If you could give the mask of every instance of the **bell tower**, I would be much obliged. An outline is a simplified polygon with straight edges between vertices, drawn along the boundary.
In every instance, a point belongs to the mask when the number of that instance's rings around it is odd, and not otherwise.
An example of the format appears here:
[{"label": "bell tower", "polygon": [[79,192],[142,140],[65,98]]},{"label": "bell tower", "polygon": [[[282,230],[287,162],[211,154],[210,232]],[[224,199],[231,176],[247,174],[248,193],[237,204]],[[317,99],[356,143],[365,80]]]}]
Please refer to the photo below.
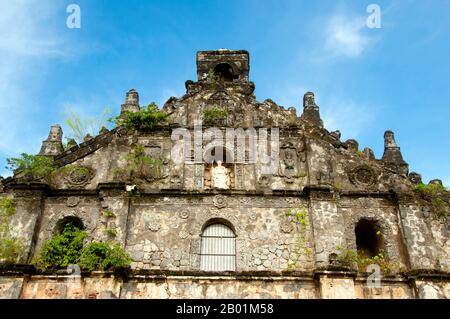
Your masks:
[{"label": "bell tower", "polygon": [[213,74],[217,80],[226,84],[229,83],[235,83],[246,84],[249,80],[249,53],[245,50],[236,50],[221,49],[213,51],[201,51],[197,52],[197,69],[198,81],[203,81]]}]

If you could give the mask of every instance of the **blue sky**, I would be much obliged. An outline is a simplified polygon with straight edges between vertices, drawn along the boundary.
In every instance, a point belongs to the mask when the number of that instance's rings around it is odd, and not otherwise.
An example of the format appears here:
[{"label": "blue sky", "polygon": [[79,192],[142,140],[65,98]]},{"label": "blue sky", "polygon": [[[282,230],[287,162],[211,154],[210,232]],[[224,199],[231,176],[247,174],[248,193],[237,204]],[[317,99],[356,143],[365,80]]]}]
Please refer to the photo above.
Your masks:
[{"label": "blue sky", "polygon": [[[411,171],[422,173],[425,182],[439,177],[450,187],[450,124],[450,0],[352,1],[229,1],[173,1],[27,0],[0,0],[0,175],[7,175],[5,159],[23,152],[37,153],[52,124],[59,123],[64,126],[64,109],[74,109],[84,116],[96,116],[108,105],[116,115],[127,91],[132,88],[138,90],[143,105],[155,100],[161,106],[170,96],[184,95],[184,82],[189,79],[196,80],[195,51],[223,48],[249,50],[251,62],[250,78],[255,82],[257,100],[269,98],[284,106],[295,106],[300,114],[303,94],[310,89],[315,93],[327,130],[341,129],[343,140],[353,138],[359,140],[360,148],[371,147],[378,158],[382,155],[384,130],[393,130]],[[366,28],[367,7],[371,2],[381,6],[381,29]],[[81,7],[81,29],[68,29],[66,7],[74,2]]]}]

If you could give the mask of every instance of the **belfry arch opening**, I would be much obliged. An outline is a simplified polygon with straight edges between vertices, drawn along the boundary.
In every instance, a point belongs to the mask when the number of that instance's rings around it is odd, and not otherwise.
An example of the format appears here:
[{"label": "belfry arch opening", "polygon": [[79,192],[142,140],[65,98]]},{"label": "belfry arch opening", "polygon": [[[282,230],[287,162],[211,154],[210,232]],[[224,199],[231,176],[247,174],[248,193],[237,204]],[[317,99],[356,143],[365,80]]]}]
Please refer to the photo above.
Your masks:
[{"label": "belfry arch opening", "polygon": [[233,74],[233,69],[230,64],[226,63],[220,63],[216,65],[214,69],[214,74],[218,77],[220,81],[231,82],[235,77]]},{"label": "belfry arch opening", "polygon": [[373,220],[362,219],[355,225],[356,244],[358,255],[366,258],[370,258],[376,256],[383,251],[384,247],[383,235],[381,229],[381,228],[377,222]]}]

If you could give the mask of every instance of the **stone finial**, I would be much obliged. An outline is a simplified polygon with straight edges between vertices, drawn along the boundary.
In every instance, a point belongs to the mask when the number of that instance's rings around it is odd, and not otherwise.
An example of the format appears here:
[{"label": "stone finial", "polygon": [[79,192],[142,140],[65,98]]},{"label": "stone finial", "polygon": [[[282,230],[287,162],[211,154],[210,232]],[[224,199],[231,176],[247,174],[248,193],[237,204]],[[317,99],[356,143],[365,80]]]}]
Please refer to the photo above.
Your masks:
[{"label": "stone finial", "polygon": [[330,135],[337,140],[340,140],[341,136],[341,132],[338,130],[331,132]]},{"label": "stone finial", "polygon": [[100,136],[101,135],[108,133],[110,131],[104,126],[103,125],[99,132]]},{"label": "stone finial", "polygon": [[359,144],[356,140],[352,139],[348,139],[344,144],[347,148],[350,151],[355,153],[358,152],[359,148]]},{"label": "stone finial", "polygon": [[67,147],[69,149],[73,147],[78,145],[75,139],[71,138],[69,140],[68,138]]},{"label": "stone finial", "polygon": [[90,134],[86,134],[86,135],[83,139],[84,142],[88,142],[92,140],[93,140],[93,138]]},{"label": "stone finial", "polygon": [[364,148],[363,152],[366,158],[370,160],[375,160],[375,155],[373,151],[373,150],[368,147]]},{"label": "stone finial", "polygon": [[399,150],[399,147],[395,140],[394,132],[390,131],[386,131],[384,135],[384,147],[387,148],[398,148]]},{"label": "stone finial", "polygon": [[61,153],[63,150],[62,138],[63,134],[62,128],[57,124],[52,126],[51,127],[48,138],[47,139],[43,141],[41,149],[38,155],[47,156],[55,156]]},{"label": "stone finial", "polygon": [[414,184],[417,185],[422,183],[422,176],[419,174],[415,172],[411,172],[408,176],[409,180]]},{"label": "stone finial", "polygon": [[382,160],[389,168],[397,172],[404,175],[408,175],[408,164],[404,161],[399,147],[395,140],[394,133],[391,131],[386,131],[384,135],[384,151],[383,155]]},{"label": "stone finial", "polygon": [[139,101],[139,95],[137,91],[133,89],[131,89],[131,90],[127,92],[125,102],[122,106],[121,109],[121,114],[122,114],[127,111],[133,112],[137,112],[140,110]]},{"label": "stone finial", "polygon": [[430,181],[429,184],[430,185],[434,184],[437,185],[443,186],[443,184],[442,180],[438,179],[434,179]]},{"label": "stone finial", "polygon": [[301,117],[305,120],[320,127],[323,127],[323,123],[320,117],[319,108],[316,104],[315,102],[315,98],[314,93],[310,92],[306,92],[304,96],[303,101],[303,106],[304,108],[303,113]]}]

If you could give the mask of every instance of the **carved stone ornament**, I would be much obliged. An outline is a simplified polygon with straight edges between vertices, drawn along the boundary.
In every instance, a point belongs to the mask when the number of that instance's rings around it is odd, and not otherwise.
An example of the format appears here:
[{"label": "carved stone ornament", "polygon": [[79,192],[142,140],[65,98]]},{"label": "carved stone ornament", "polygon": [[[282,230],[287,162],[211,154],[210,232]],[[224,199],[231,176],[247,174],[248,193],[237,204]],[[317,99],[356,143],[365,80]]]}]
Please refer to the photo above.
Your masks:
[{"label": "carved stone ornament", "polygon": [[222,208],[226,207],[227,204],[226,197],[222,195],[217,195],[213,198],[213,202],[214,206],[218,208]]},{"label": "carved stone ornament", "polygon": [[282,158],[280,170],[280,175],[285,177],[286,181],[289,182],[293,182],[293,179],[296,173],[297,167],[297,151],[295,147],[294,147],[292,143],[287,143],[281,147],[281,156]]},{"label": "carved stone ornament", "polygon": [[74,196],[68,198],[66,203],[68,207],[74,207],[78,205],[80,201],[80,197]]},{"label": "carved stone ornament", "polygon": [[292,222],[285,220],[280,225],[280,230],[284,233],[290,233],[292,232],[294,228]]},{"label": "carved stone ornament", "polygon": [[160,225],[159,221],[155,220],[151,220],[148,225],[148,229],[152,231],[152,232],[156,232],[159,231],[160,227]]},{"label": "carved stone ornament", "polygon": [[187,211],[183,211],[179,212],[179,217],[182,219],[187,219],[189,216],[189,212]]},{"label": "carved stone ornament", "polygon": [[375,170],[371,167],[367,165],[360,165],[353,169],[349,172],[349,176],[350,180],[354,185],[359,186],[367,187],[371,186],[375,183],[376,179],[376,174]]},{"label": "carved stone ornament", "polygon": [[181,239],[185,239],[189,237],[189,233],[183,230],[179,232],[179,236]]},{"label": "carved stone ornament", "polygon": [[70,187],[81,187],[85,186],[90,182],[94,175],[91,169],[84,167],[82,168],[84,169],[75,169],[70,172],[66,177],[66,180]]}]

